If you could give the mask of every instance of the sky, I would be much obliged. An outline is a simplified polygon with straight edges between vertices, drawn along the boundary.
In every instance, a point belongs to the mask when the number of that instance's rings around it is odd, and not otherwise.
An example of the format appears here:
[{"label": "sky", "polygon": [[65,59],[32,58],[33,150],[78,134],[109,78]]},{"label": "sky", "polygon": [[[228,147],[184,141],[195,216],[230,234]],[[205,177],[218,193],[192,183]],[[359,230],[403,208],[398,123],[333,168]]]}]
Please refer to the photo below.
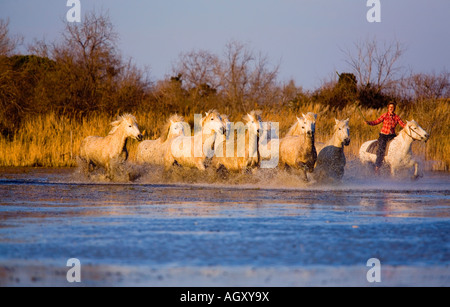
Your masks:
[{"label": "sky", "polygon": [[[173,66],[179,58],[180,54],[194,50],[206,50],[222,56],[226,43],[238,40],[255,52],[265,54],[272,65],[279,65],[279,81],[286,82],[292,79],[297,85],[309,90],[317,88],[337,72],[351,72],[343,50],[354,50],[354,44],[358,41],[374,38],[382,42],[398,41],[406,48],[399,64],[406,70],[416,73],[439,73],[450,68],[450,0],[379,0],[381,7],[381,23],[369,23],[366,16],[371,7],[367,7],[367,0],[147,0],[80,0],[82,14],[94,10],[108,13],[119,36],[119,49],[124,57],[131,58],[138,67],[150,69],[150,77],[153,82],[170,76]],[[27,52],[26,46],[36,40],[45,39],[48,43],[60,39],[63,33],[68,10],[67,0],[0,0],[0,18],[10,20],[10,34],[24,36],[24,43],[19,50],[22,54]]]}]

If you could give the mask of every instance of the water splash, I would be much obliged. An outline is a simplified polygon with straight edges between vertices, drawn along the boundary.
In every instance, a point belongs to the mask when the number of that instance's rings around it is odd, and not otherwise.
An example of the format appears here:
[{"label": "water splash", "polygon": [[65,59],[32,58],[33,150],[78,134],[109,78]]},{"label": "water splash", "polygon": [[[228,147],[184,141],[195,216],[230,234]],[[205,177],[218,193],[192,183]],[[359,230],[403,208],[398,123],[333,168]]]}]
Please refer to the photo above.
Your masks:
[{"label": "water splash", "polygon": [[355,159],[347,162],[342,180],[318,180],[315,173],[309,174],[309,182],[304,182],[299,171],[293,169],[287,170],[279,168],[271,169],[256,169],[238,173],[208,168],[204,171],[179,167],[175,167],[166,172],[162,166],[136,164],[132,162],[123,163],[114,168],[114,179],[107,177],[103,169],[98,168],[88,173],[81,165],[73,172],[71,180],[77,183],[104,183],[127,184],[162,184],[191,185],[215,187],[229,187],[237,189],[247,188],[266,189],[298,189],[303,190],[307,189],[330,190],[384,190],[388,191],[397,190],[427,190],[431,189],[450,190],[450,181],[448,176],[442,176],[434,172],[426,173],[425,177],[415,181],[410,180],[410,174],[406,172],[394,178],[390,176],[389,168],[382,169],[381,176],[376,176],[370,166],[363,165]]}]

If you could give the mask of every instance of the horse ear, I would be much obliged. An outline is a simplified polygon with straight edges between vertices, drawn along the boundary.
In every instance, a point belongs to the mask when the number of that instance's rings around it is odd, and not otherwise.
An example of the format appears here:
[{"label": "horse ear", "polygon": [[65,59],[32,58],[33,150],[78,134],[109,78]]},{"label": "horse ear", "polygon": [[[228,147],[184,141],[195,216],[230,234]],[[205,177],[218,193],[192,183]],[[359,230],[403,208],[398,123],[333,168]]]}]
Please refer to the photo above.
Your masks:
[{"label": "horse ear", "polygon": [[172,120],[170,120],[171,125],[174,124],[174,121]]},{"label": "horse ear", "polygon": [[302,113],[302,117],[305,119],[306,119],[306,115]]},{"label": "horse ear", "polygon": [[114,127],[119,126],[119,124],[122,122],[119,120],[117,120],[110,123],[110,125]]},{"label": "horse ear", "polygon": [[298,122],[300,122],[302,120],[298,117],[296,117]]},{"label": "horse ear", "polygon": [[349,119],[348,117],[345,121],[348,125],[349,122]]},{"label": "horse ear", "polygon": [[339,123],[339,119],[338,121],[335,117],[335,121],[336,125]]}]

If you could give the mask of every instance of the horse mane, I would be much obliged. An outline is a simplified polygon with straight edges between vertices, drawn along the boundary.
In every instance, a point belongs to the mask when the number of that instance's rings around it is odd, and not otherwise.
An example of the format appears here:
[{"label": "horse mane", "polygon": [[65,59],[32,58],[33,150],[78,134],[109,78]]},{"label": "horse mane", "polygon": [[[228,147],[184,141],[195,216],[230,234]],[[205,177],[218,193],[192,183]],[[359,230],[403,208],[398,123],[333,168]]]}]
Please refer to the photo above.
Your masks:
[{"label": "horse mane", "polygon": [[109,135],[114,134],[118,129],[124,120],[125,121],[129,121],[133,123],[133,124],[137,123],[137,121],[134,115],[127,113],[126,114],[120,115],[118,116],[116,120],[110,123],[110,124],[112,127],[111,132],[110,130]]},{"label": "horse mane", "polygon": [[164,142],[166,141],[170,131],[171,123],[174,122],[184,122],[184,118],[183,117],[176,114],[172,114],[174,115],[171,115],[161,129],[161,134],[160,138],[162,142]]},{"label": "horse mane", "polygon": [[306,115],[306,119],[311,121],[315,121],[316,119],[317,114],[316,116],[316,114],[312,112],[308,112]]},{"label": "horse mane", "polygon": [[299,124],[298,120],[296,120],[293,126],[291,126],[286,135],[287,136],[291,136],[299,134],[296,131],[298,130],[298,126]]},{"label": "horse mane", "polygon": [[209,117],[209,115],[215,115],[220,118],[221,118],[220,113],[215,109],[213,109],[207,112]]},{"label": "horse mane", "polygon": [[207,114],[206,116],[202,118],[202,126],[203,124],[207,118],[208,118],[213,115],[214,115],[220,119],[222,122],[222,118],[220,114],[216,109],[212,109],[205,113]]},{"label": "horse mane", "polygon": [[[300,134],[299,127],[299,123],[297,119],[294,124],[288,131],[286,135],[287,136],[301,135]],[[305,119],[311,121],[315,121],[316,119],[316,114],[311,112],[309,112],[305,115]]]},{"label": "horse mane", "polygon": [[221,114],[220,117],[222,118],[222,122],[225,124],[229,122],[230,122],[229,117],[229,116],[225,114]]},{"label": "horse mane", "polygon": [[249,115],[256,119],[258,121],[262,121],[261,115],[262,117],[262,111],[260,110],[252,110],[247,114],[243,116],[243,120],[246,122],[249,122],[250,120],[250,119]]},{"label": "horse mane", "polygon": [[339,124],[344,123],[345,125],[345,122],[347,127],[349,125],[348,121],[350,120],[348,119],[344,120],[336,120],[339,122],[336,122],[334,128],[333,128],[335,132],[339,127]]}]

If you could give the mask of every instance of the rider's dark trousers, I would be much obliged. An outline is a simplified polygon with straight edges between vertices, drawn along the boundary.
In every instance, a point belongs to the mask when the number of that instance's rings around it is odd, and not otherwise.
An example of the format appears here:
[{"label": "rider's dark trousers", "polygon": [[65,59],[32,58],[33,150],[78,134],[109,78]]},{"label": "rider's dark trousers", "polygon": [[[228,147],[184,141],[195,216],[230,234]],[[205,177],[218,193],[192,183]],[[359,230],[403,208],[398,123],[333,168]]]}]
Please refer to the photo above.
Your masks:
[{"label": "rider's dark trousers", "polygon": [[378,143],[377,158],[375,164],[376,167],[381,167],[382,163],[384,159],[386,148],[387,142],[388,142],[397,136],[395,135],[397,134],[390,134],[388,135],[380,133],[379,136]]}]

